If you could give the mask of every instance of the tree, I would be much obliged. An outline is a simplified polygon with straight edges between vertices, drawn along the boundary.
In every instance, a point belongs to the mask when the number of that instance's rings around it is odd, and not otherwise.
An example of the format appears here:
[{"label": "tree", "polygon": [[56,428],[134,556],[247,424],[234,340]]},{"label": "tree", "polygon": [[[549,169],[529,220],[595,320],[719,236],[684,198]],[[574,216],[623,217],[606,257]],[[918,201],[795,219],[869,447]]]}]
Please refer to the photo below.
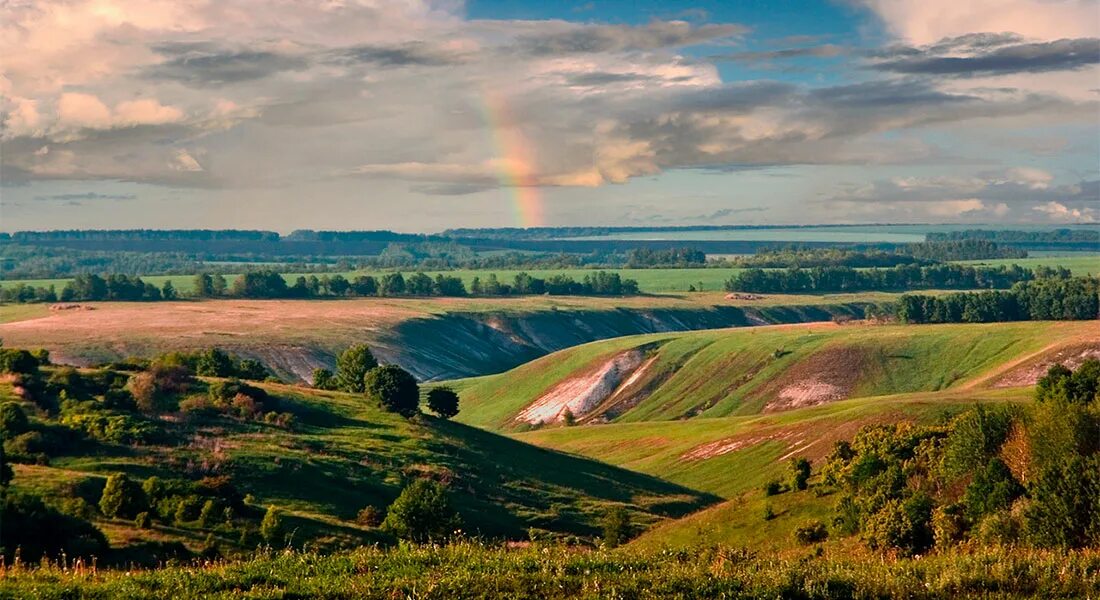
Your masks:
[{"label": "tree", "polygon": [[362,393],[364,389],[364,379],[367,373],[379,365],[367,345],[361,344],[349,347],[337,357],[335,379],[337,389],[351,393]]},{"label": "tree", "polygon": [[27,417],[20,405],[14,402],[6,402],[0,405],[0,435],[6,438],[10,438],[27,431],[29,427],[29,422]]},{"label": "tree", "polygon": [[3,524],[3,537],[0,541],[0,553],[9,562],[18,548],[21,560],[32,564],[44,556],[56,559],[63,554],[68,558],[89,557],[100,554],[108,548],[107,540],[101,532],[87,521],[61,513],[43,503],[39,497],[23,493],[8,495],[1,500],[0,520]]},{"label": "tree", "polygon": [[178,294],[171,280],[167,280],[162,287],[161,292],[161,297],[165,300],[174,300],[178,298]]},{"label": "tree", "polygon": [[280,512],[274,505],[270,505],[267,510],[261,523],[260,530],[261,536],[268,545],[273,545],[281,541],[283,526],[283,520]]},{"label": "tree", "polygon": [[213,297],[215,294],[214,281],[210,274],[205,273],[202,273],[195,275],[193,286],[195,295],[204,298]]},{"label": "tree", "polygon": [[791,490],[805,490],[808,486],[808,480],[811,474],[811,463],[805,458],[801,457],[799,458],[792,458],[789,464],[789,468],[791,475]]},{"label": "tree", "polygon": [[388,509],[386,517],[382,524],[383,528],[399,538],[419,543],[430,542],[440,542],[449,539],[460,525],[460,518],[452,507],[445,489],[436,482],[421,479],[415,481],[406,487]]},{"label": "tree", "polygon": [[616,547],[629,540],[632,534],[632,525],[629,513],[621,506],[615,506],[607,511],[603,519],[602,525],[603,535],[603,541],[605,545],[611,548]]},{"label": "tree", "polygon": [[230,377],[236,375],[236,368],[233,361],[229,354],[218,348],[211,348],[200,353],[197,358],[195,368],[196,374],[200,376],[213,377]]},{"label": "tree", "polygon": [[130,479],[126,474],[119,473],[109,476],[103,490],[99,504],[100,511],[106,516],[114,518],[120,518],[133,519],[139,513],[144,511],[146,507],[146,501],[142,487],[136,482]]},{"label": "tree", "polygon": [[395,365],[387,365],[375,368],[368,372],[364,379],[364,390],[368,396],[376,400],[384,410],[397,413],[407,417],[417,413],[419,409],[419,387],[414,377],[403,369]]},{"label": "tree", "polygon": [[452,418],[459,413],[459,396],[451,387],[437,387],[430,390],[427,395],[428,407],[431,411],[443,418],[448,419]]},{"label": "tree", "polygon": [[312,373],[312,384],[315,389],[326,390],[333,390],[337,389],[336,379],[330,370],[323,368],[315,368]]}]

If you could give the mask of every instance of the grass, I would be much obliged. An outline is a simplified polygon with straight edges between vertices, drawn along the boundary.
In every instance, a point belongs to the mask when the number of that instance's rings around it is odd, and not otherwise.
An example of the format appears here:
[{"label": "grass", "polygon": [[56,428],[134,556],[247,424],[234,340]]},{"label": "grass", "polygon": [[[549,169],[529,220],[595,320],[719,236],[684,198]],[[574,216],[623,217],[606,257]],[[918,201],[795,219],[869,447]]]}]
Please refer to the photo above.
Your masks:
[{"label": "grass", "polygon": [[535,547],[517,550],[467,543],[441,547],[404,547],[388,550],[366,548],[330,556],[294,553],[263,553],[242,561],[170,566],[151,571],[110,571],[55,566],[8,568],[0,579],[0,598],[106,598],[122,600],[165,596],[180,600],[204,598],[358,598],[369,599],[408,598],[437,599],[506,598],[515,599],[614,598],[802,598],[806,599],[865,598],[943,599],[952,598],[1082,598],[1095,596],[1100,586],[1100,554],[1096,551],[1041,551],[1018,548],[981,548],[908,559],[890,559],[864,553],[827,551],[820,556],[808,551],[786,556],[722,547],[709,547],[677,552],[622,550],[581,551],[560,547]]},{"label": "grass", "polygon": [[500,375],[455,383],[461,389],[465,408],[459,420],[481,427],[504,429],[513,427],[516,414],[566,381],[597,370],[615,356],[629,349],[646,349],[656,360],[635,382],[619,391],[631,399],[621,407],[612,404],[598,407],[593,414],[610,416],[615,423],[758,414],[763,410],[796,406],[801,402],[815,403],[842,393],[843,397],[877,396],[955,388],[986,374],[995,367],[1039,351],[1054,341],[1085,338],[1098,343],[1094,322],[1024,322],[1020,323],[930,325],[926,326],[820,325],[761,327],[634,336],[592,343],[555,353]]},{"label": "grass", "polygon": [[834,440],[848,439],[863,425],[906,420],[921,423],[937,422],[978,402],[1022,402],[1032,397],[1026,388],[910,394],[853,399],[768,415],[704,418],[666,422],[644,422],[547,428],[513,435],[518,440],[580,456],[592,457],[633,471],[652,474],[672,482],[729,499],[755,489],[784,472],[786,460],[792,456],[804,456],[816,460],[828,453]]},{"label": "grass", "polygon": [[1034,269],[1039,266],[1054,267],[1062,267],[1070,269],[1075,276],[1091,275],[1096,276],[1100,275],[1100,254],[1071,254],[1073,255],[1031,256],[1021,259],[999,259],[968,261],[960,261],[964,264],[990,266],[1009,266],[1015,264],[1022,267]]}]

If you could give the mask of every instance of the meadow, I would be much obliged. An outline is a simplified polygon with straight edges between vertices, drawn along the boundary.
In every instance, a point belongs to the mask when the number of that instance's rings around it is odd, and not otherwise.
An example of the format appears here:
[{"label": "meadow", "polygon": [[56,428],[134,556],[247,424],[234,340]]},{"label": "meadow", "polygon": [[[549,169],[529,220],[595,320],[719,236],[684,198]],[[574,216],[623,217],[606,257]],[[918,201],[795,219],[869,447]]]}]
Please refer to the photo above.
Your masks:
[{"label": "meadow", "polygon": [[743,549],[711,546],[679,551],[587,550],[538,546],[518,550],[462,542],[444,547],[405,547],[387,551],[368,548],[327,556],[289,552],[267,552],[243,561],[174,565],[151,571],[112,571],[54,566],[7,568],[0,579],[0,598],[79,598],[125,600],[156,596],[185,600],[205,598],[456,599],[495,597],[521,599],[606,598],[610,599],[767,598],[799,598],[807,600],[853,598],[939,599],[1088,598],[1100,592],[1100,554],[1093,550],[1067,552],[995,547],[895,560],[872,554],[847,551],[803,552],[786,557]]}]

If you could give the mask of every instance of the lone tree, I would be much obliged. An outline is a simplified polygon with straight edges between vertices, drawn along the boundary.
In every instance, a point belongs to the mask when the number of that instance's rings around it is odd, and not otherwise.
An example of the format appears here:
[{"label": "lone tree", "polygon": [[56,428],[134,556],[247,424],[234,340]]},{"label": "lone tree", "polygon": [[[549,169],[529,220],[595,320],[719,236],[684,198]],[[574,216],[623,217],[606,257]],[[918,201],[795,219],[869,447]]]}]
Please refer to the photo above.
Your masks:
[{"label": "lone tree", "polygon": [[811,474],[811,463],[804,457],[792,458],[790,462],[791,486],[791,490],[806,490],[808,486],[808,480]]},{"label": "lone tree", "polygon": [[459,413],[459,396],[451,387],[438,387],[430,390],[427,395],[428,408],[433,412],[445,419],[450,419]]},{"label": "lone tree", "polygon": [[349,347],[337,357],[335,378],[336,388],[342,391],[353,393],[362,393],[364,389],[364,378],[368,372],[377,367],[378,363],[367,345],[361,344]]},{"label": "lone tree", "polygon": [[445,490],[440,484],[427,480],[418,480],[407,486],[390,506],[381,527],[399,538],[419,543],[444,541],[452,536],[461,523],[460,518],[452,507]]},{"label": "lone tree", "polygon": [[403,369],[395,365],[387,365],[373,369],[367,373],[364,379],[365,393],[377,401],[383,409],[407,417],[414,415],[419,411],[419,387],[414,377]]},{"label": "lone tree", "polygon": [[137,514],[144,511],[146,507],[145,495],[141,486],[126,475],[121,473],[109,476],[103,490],[99,504],[100,510],[105,516],[130,519],[135,518]]}]

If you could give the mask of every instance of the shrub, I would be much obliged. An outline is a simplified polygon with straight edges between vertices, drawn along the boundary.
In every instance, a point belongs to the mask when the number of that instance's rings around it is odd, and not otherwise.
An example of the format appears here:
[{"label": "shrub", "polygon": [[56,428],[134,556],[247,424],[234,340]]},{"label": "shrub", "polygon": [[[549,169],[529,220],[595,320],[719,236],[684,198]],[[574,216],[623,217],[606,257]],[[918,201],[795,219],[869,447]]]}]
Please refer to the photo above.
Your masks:
[{"label": "shrub", "polygon": [[198,517],[199,525],[204,528],[208,528],[213,526],[217,523],[217,519],[222,515],[224,508],[216,499],[208,499],[203,503]]},{"label": "shrub", "polygon": [[407,417],[417,413],[419,409],[419,389],[415,378],[405,370],[395,365],[387,365],[373,369],[367,373],[364,379],[364,389],[369,396],[378,402],[383,409]]},{"label": "shrub", "polygon": [[144,511],[137,514],[134,523],[136,528],[143,529],[147,529],[151,526],[151,521],[150,512]]},{"label": "shrub", "polygon": [[376,527],[380,525],[384,517],[382,511],[375,506],[369,505],[362,509],[357,513],[356,520],[357,523],[363,526],[370,527]]},{"label": "shrub", "polygon": [[438,483],[422,479],[415,481],[406,487],[388,509],[382,527],[399,538],[419,543],[445,541],[451,537],[460,524],[460,519],[452,507],[445,489]]},{"label": "shrub", "polygon": [[430,390],[427,395],[428,407],[431,411],[443,418],[448,419],[452,418],[458,414],[459,410],[459,396],[452,388],[446,387],[437,387]]},{"label": "shrub", "polygon": [[633,526],[629,514],[623,506],[616,506],[609,509],[605,515],[602,522],[603,543],[608,547],[614,548],[629,540],[633,534]]},{"label": "shrub", "polygon": [[43,557],[58,558],[63,554],[68,558],[87,557],[100,554],[108,548],[107,540],[100,531],[87,521],[63,514],[45,504],[36,496],[18,493],[8,493],[0,510],[0,520],[3,524],[2,556],[10,562],[17,548],[22,560],[33,563]]},{"label": "shrub", "polygon": [[809,480],[811,473],[811,463],[805,458],[792,458],[789,464],[789,468],[791,480],[791,489],[796,490],[803,490],[807,489]]},{"label": "shrub", "polygon": [[142,487],[132,480],[124,473],[109,475],[99,502],[100,511],[107,517],[133,519],[139,513],[144,511],[147,503]]},{"label": "shrub", "polygon": [[337,387],[337,383],[333,374],[330,370],[323,368],[315,368],[312,373],[312,384],[315,389],[326,390],[335,390]]},{"label": "shrub", "polygon": [[0,405],[0,432],[6,439],[26,432],[29,426],[28,418],[20,405],[14,402],[6,402]]},{"label": "shrub", "polygon": [[777,480],[771,480],[766,483],[763,487],[763,491],[765,496],[774,496],[780,494],[782,491],[782,484]]},{"label": "shrub", "polygon": [[768,521],[772,520],[777,517],[771,504],[765,504],[763,511],[763,520]]},{"label": "shrub", "polygon": [[267,510],[260,525],[260,534],[265,543],[269,545],[274,545],[282,541],[281,538],[283,534],[283,520],[281,514],[274,505],[270,505]]},{"label": "shrub", "polygon": [[825,541],[828,537],[828,531],[824,523],[814,520],[806,523],[796,528],[794,532],[794,537],[797,542],[804,545]]}]

